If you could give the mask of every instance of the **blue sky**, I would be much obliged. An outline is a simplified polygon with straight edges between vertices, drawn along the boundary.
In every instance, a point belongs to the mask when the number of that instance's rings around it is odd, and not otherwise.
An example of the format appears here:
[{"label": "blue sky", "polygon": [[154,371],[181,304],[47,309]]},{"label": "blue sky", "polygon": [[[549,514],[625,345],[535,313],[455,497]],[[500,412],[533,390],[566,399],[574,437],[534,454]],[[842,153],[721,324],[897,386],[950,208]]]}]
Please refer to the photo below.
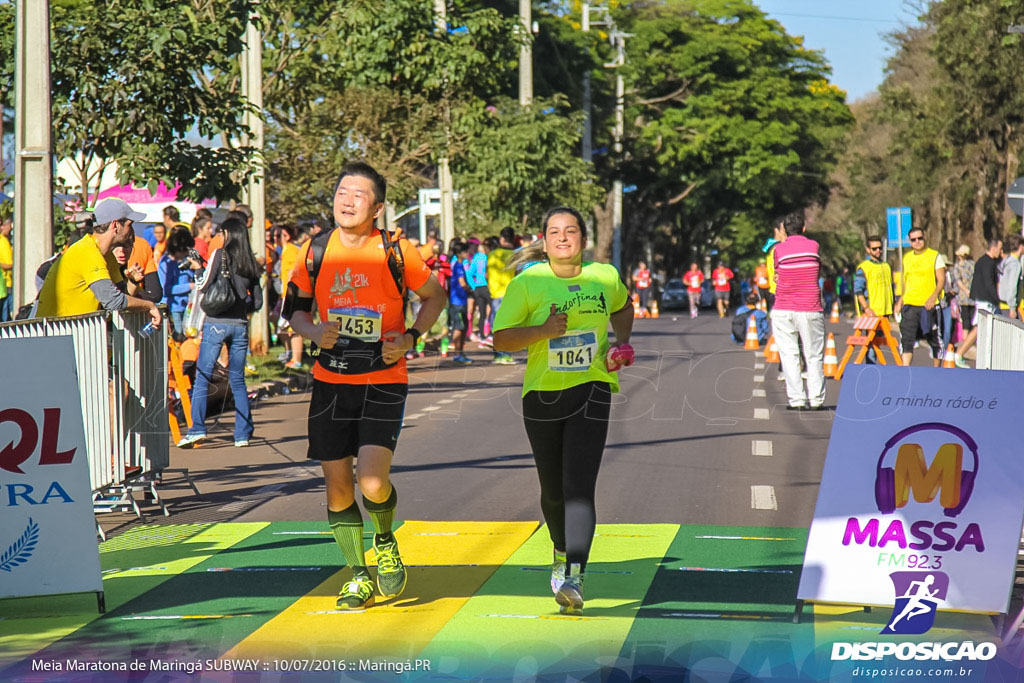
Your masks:
[{"label": "blue sky", "polygon": [[806,48],[822,49],[833,70],[832,82],[848,92],[848,101],[854,101],[874,91],[883,80],[883,70],[891,49],[883,35],[916,22],[916,14],[906,6],[905,0],[860,0],[851,3],[846,0],[755,0],[762,10],[785,26],[788,34],[804,36]]}]

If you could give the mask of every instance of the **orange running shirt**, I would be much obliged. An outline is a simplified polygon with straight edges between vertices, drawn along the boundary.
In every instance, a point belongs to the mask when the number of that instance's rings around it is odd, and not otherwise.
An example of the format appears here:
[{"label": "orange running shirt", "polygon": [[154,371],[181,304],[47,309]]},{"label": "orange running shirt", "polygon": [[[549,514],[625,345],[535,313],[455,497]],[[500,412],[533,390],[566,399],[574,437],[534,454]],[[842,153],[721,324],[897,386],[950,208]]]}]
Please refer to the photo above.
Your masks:
[{"label": "orange running shirt", "polygon": [[[392,331],[405,332],[405,323],[402,297],[387,266],[381,235],[376,231],[361,249],[348,249],[341,244],[340,230],[335,230],[329,240],[315,285],[314,298],[321,317],[330,309],[353,307],[371,309],[381,314],[381,336]],[[395,365],[363,374],[347,375],[332,372],[315,363],[313,369],[313,378],[327,383],[364,385],[369,384],[407,384],[409,380],[404,356]],[[411,290],[419,289],[428,281],[431,272],[416,249],[403,239],[399,243],[403,255],[406,286]],[[291,275],[291,280],[302,292],[312,292],[306,260],[312,240],[303,245],[298,262]]]},{"label": "orange running shirt", "polygon": [[146,240],[136,235],[134,239],[133,251],[127,263],[128,266],[139,265],[144,275],[157,272],[157,264],[152,249]]}]

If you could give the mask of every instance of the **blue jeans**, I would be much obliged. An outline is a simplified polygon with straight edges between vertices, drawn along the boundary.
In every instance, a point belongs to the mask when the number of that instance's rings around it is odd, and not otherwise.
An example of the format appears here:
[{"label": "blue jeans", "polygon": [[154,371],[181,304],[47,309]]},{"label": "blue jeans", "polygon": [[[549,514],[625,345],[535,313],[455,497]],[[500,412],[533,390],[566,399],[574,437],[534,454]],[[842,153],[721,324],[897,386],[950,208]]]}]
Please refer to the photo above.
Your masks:
[{"label": "blue jeans", "polygon": [[178,311],[171,310],[170,314],[172,325],[172,331],[178,333],[179,335],[184,334],[184,316],[185,312],[184,310]]},{"label": "blue jeans", "polygon": [[941,309],[940,321],[941,319],[940,328],[941,350],[944,353],[951,342],[953,327],[952,311],[950,306],[947,305]]},{"label": "blue jeans", "polygon": [[8,322],[12,321],[14,317],[13,310],[13,304],[14,300],[13,291],[9,289],[7,295],[0,299],[0,322]]},{"label": "blue jeans", "polygon": [[234,400],[236,413],[234,431],[234,440],[239,441],[251,439],[254,429],[244,377],[245,362],[248,349],[248,326],[244,324],[224,324],[206,322],[203,328],[203,335],[196,367],[196,373],[192,397],[192,412],[193,426],[188,430],[188,435],[206,435],[205,419],[207,410],[207,399],[215,365],[222,345],[227,342],[229,351],[229,363],[228,367],[229,381]]}]

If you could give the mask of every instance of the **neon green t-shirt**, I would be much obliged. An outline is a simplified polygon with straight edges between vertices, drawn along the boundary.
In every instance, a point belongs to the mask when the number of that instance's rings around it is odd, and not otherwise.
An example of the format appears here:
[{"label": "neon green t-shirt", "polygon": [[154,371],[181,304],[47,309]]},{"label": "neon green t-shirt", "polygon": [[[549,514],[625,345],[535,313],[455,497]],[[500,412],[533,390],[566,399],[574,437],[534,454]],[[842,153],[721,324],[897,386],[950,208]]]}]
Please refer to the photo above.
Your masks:
[{"label": "neon green t-shirt", "polygon": [[608,382],[613,393],[619,390],[617,375],[608,371],[605,359],[609,348],[608,335],[609,317],[628,303],[628,292],[615,266],[601,263],[584,263],[581,274],[572,278],[561,278],[554,274],[549,264],[544,262],[527,269],[510,282],[494,322],[495,331],[516,327],[542,325],[548,318],[554,303],[558,312],[567,314],[567,331],[565,336],[536,343],[528,348],[528,362],[524,378],[523,395],[530,391],[556,391],[593,381]]}]

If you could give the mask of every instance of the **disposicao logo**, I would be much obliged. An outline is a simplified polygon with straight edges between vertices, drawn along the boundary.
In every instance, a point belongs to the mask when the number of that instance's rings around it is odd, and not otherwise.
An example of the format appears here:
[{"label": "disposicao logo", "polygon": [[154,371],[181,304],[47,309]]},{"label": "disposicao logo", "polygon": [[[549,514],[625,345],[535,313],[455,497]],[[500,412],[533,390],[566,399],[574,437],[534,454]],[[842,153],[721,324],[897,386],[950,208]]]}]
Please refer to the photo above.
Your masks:
[{"label": "disposicao logo", "polygon": [[920,572],[904,571],[889,574],[895,588],[895,603],[888,623],[881,634],[923,634],[933,626],[938,604],[944,601],[949,588],[949,576],[943,572],[937,571]]}]

